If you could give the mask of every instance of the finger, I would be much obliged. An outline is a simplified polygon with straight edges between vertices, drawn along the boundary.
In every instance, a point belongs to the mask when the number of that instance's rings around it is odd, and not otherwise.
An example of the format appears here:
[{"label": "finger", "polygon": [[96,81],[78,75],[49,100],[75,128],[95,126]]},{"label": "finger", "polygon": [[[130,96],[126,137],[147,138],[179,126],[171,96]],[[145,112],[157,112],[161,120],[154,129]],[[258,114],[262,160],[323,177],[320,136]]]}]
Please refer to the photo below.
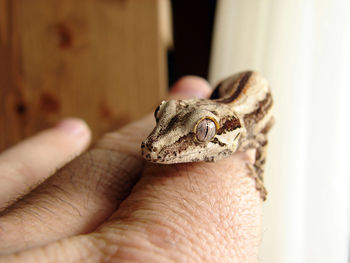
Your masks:
[{"label": "finger", "polygon": [[88,146],[91,137],[89,129],[84,121],[77,119],[67,119],[59,124],[55,127],[42,132],[30,138],[23,141],[11,148],[0,154],[0,209],[6,207],[20,196],[25,194],[41,181],[51,175],[54,171],[79,154]]},{"label": "finger", "polygon": [[110,243],[123,248],[113,256],[117,261],[126,255],[130,261],[145,258],[150,262],[165,262],[172,260],[176,262],[187,262],[192,260],[196,262],[257,262],[260,240],[262,202],[254,180],[251,176],[247,165],[253,163],[255,159],[244,153],[236,153],[232,157],[213,163],[198,163],[171,165],[160,165],[148,164],[141,179],[113,216],[94,236],[98,239],[106,235],[114,237]]},{"label": "finger", "polygon": [[[152,117],[148,116],[143,119],[128,125],[116,132],[107,135],[91,150],[73,161],[54,175],[23,199],[8,209],[0,220],[0,251],[13,251],[30,246],[34,246],[75,234],[86,233],[92,231],[102,222],[111,215],[125,197],[138,179],[144,163],[140,155],[140,148],[141,142],[148,134],[154,126],[154,121]],[[206,82],[198,78],[189,77],[174,85],[175,91],[171,92],[171,97],[193,97],[192,89],[198,94],[203,90],[201,97],[207,96],[210,92],[210,88]]]},{"label": "finger", "polygon": [[255,190],[254,182],[248,175],[248,170],[244,164],[254,161],[241,153],[214,164],[209,163],[169,166],[150,165],[130,196],[125,200],[112,218],[98,230],[92,234],[69,238],[51,244],[42,248],[24,251],[13,256],[4,257],[3,262],[44,262],[58,260],[69,263],[84,261],[87,257],[92,262],[110,261],[123,262],[251,262],[257,262],[258,247],[260,240],[261,202],[259,194]]}]

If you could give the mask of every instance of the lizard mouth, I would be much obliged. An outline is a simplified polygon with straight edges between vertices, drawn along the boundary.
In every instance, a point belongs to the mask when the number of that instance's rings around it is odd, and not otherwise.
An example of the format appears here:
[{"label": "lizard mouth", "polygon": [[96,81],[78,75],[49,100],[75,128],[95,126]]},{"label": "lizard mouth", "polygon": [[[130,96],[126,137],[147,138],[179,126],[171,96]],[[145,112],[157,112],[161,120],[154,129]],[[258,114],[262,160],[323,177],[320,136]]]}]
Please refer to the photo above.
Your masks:
[{"label": "lizard mouth", "polygon": [[161,162],[161,158],[152,146],[150,150],[150,146],[144,142],[142,142],[141,147],[141,153],[143,158],[150,162]]},{"label": "lizard mouth", "polygon": [[201,161],[197,158],[193,158],[195,157],[192,155],[196,154],[191,152],[189,153],[179,155],[175,155],[170,152],[166,152],[160,151],[161,152],[155,151],[154,152],[154,148],[150,147],[152,148],[150,149],[147,144],[143,142],[141,145],[141,149],[143,158],[149,162],[163,164],[183,163],[190,162],[188,157],[194,157],[190,158],[191,162],[196,161]]},{"label": "lizard mouth", "polygon": [[170,163],[174,158],[168,155],[164,155],[160,156],[159,153],[150,151],[147,147],[143,147],[142,150],[142,156],[146,161],[154,163]]}]

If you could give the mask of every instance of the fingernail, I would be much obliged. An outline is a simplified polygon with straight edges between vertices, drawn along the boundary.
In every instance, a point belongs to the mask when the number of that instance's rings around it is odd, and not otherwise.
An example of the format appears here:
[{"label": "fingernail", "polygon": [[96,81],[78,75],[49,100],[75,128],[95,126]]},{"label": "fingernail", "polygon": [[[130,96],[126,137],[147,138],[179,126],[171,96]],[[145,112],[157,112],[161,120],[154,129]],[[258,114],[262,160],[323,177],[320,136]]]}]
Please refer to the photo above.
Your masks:
[{"label": "fingernail", "polygon": [[199,77],[193,76],[187,76],[182,78],[175,83],[170,91],[171,95],[180,96],[188,98],[207,98],[211,92],[211,88],[209,84],[206,80]]},{"label": "fingernail", "polygon": [[72,134],[75,135],[80,135],[86,134],[88,133],[88,129],[87,125],[83,120],[75,118],[68,118],[70,119],[65,119],[60,122],[56,125],[56,128]]}]

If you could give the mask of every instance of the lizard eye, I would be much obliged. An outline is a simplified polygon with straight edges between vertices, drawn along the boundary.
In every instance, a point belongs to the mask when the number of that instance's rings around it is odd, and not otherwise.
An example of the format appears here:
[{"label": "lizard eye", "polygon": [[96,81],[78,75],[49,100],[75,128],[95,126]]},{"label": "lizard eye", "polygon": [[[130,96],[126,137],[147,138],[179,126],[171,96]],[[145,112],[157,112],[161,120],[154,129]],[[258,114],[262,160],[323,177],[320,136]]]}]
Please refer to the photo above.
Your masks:
[{"label": "lizard eye", "polygon": [[200,120],[195,127],[195,133],[198,140],[199,141],[203,142],[207,142],[212,140],[216,134],[216,124],[212,119],[206,118],[201,120]]},{"label": "lizard eye", "polygon": [[159,106],[158,106],[154,112],[154,116],[156,120],[157,123],[159,121],[159,117],[158,114],[161,107],[163,108],[162,105],[166,104],[166,101],[162,101]]},{"label": "lizard eye", "polygon": [[154,116],[157,122],[158,122],[158,117],[157,116],[160,108],[160,104],[156,109],[154,113]]}]

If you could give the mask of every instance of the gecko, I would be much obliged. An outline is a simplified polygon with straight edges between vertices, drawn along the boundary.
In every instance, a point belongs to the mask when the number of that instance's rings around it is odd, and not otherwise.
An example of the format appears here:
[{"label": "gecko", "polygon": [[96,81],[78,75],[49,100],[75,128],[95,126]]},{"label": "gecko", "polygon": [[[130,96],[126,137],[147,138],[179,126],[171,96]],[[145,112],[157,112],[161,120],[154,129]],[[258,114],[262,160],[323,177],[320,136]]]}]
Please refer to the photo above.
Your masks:
[{"label": "gecko", "polygon": [[268,82],[260,73],[252,71],[244,71],[233,75],[219,82],[213,91],[209,99],[192,99],[163,101],[157,108],[154,113],[156,121],[156,126],[146,139],[141,144],[142,155],[147,161],[155,163],[168,164],[194,162],[213,162],[231,155],[237,151],[246,151],[250,149],[256,149],[254,165],[249,165],[250,175],[256,181],[256,188],[260,193],[261,199],[266,200],[267,192],[263,183],[263,176],[266,157],[266,151],[268,142],[267,135],[274,123],[272,112],[273,100]]}]

